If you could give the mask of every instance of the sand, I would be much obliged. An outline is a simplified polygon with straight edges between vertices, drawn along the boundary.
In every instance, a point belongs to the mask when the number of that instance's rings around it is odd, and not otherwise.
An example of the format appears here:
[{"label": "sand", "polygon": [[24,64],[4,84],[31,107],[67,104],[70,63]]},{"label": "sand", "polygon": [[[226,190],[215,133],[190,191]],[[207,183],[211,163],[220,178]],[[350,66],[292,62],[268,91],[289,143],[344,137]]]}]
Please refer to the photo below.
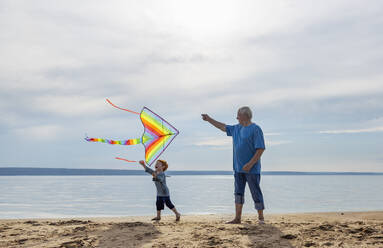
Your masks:
[{"label": "sand", "polygon": [[65,248],[80,247],[111,247],[115,248],[122,247],[257,247],[261,248],[278,247],[383,247],[383,211],[381,212],[358,212],[303,214],[266,215],[266,223],[262,225],[258,224],[255,215],[245,215],[241,224],[225,224],[225,221],[231,220],[232,215],[198,215],[182,216],[180,223],[175,221],[174,216],[164,216],[162,220],[158,222],[150,221],[151,217],[92,218],[58,219],[0,220],[0,247],[61,247]]}]

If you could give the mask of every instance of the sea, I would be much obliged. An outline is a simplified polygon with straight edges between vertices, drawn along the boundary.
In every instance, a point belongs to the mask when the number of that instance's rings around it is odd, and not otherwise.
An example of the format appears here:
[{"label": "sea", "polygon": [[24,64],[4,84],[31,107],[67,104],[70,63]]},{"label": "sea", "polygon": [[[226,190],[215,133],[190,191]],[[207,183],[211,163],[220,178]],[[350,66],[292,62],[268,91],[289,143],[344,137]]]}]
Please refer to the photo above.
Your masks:
[{"label": "sea", "polygon": [[[150,175],[78,176],[49,176],[0,176],[0,219],[33,218],[49,218],[146,216],[154,215],[156,211],[155,207],[156,191]],[[383,175],[262,175],[261,184],[266,208],[264,213],[288,213],[350,211],[366,211],[383,210]],[[220,214],[234,214],[234,181],[232,175],[172,175],[166,179],[172,201],[180,213],[189,215]],[[244,213],[256,213],[248,186],[245,195]],[[163,214],[168,215],[173,213],[168,209],[164,209]]]}]

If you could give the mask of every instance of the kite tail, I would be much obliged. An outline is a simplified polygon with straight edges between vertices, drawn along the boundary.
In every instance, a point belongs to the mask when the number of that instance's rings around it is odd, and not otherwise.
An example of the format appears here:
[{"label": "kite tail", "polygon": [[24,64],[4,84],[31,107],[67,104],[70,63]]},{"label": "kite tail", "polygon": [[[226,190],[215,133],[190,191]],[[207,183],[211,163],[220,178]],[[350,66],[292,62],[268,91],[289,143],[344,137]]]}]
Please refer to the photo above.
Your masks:
[{"label": "kite tail", "polygon": [[108,99],[105,100],[114,107],[119,109],[122,110],[127,111],[131,113],[133,113],[139,115],[140,115],[140,113],[127,109],[122,108],[115,105]]},{"label": "kite tail", "polygon": [[122,160],[128,162],[136,162],[138,161],[128,160],[123,158],[117,157],[115,157],[115,159]]},{"label": "kite tail", "polygon": [[85,140],[89,142],[97,142],[106,143],[114,145],[135,145],[141,143],[143,143],[142,142],[141,138],[125,140],[115,140],[99,138],[92,138],[86,137]]}]

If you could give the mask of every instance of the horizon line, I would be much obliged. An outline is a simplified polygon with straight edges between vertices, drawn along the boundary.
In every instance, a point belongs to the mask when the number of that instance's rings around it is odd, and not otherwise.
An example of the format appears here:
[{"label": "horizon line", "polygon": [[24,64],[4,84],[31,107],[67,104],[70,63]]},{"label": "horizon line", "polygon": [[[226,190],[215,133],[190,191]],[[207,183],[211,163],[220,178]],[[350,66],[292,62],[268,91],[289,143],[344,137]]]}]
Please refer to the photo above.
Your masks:
[{"label": "horizon line", "polygon": [[[76,168],[56,168],[48,167],[50,168],[38,167],[0,167],[0,175],[5,175],[1,172],[5,172],[6,175],[16,175],[20,173],[28,174],[28,172],[32,175],[37,175],[39,170],[41,174],[45,171],[44,175],[49,174],[49,172],[55,172],[56,174],[60,172],[73,172],[71,173],[82,172],[81,175],[86,175],[87,171],[89,173],[93,172],[95,173],[99,173],[99,175],[104,175],[101,173],[107,173],[110,175],[120,175],[117,173],[128,173],[136,175],[144,174],[145,172],[143,170],[117,169],[108,169]],[[360,175],[383,175],[383,170],[382,172],[360,171],[354,172],[356,171],[291,171],[285,170],[283,171],[261,171],[261,174],[267,175],[268,174],[276,175],[279,174],[296,174],[307,175],[311,174],[316,175],[340,175],[344,174],[353,175],[351,174]],[[203,173],[209,173],[224,174],[228,175],[234,172],[231,170],[171,170],[166,173],[171,174],[180,174],[185,173],[190,174],[197,173],[203,175]]]}]

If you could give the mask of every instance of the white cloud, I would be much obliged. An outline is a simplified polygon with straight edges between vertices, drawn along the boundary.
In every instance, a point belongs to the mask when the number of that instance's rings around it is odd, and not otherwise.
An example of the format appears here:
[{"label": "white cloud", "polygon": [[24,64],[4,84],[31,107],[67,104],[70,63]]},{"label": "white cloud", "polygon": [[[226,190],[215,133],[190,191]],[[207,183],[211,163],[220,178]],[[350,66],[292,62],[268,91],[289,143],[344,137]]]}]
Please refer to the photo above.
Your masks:
[{"label": "white cloud", "polygon": [[264,133],[264,136],[278,136],[282,134],[280,133],[275,133],[271,132],[269,133]]},{"label": "white cloud", "polygon": [[227,137],[228,138],[216,138],[212,137],[214,138],[205,138],[201,141],[194,142],[193,144],[197,146],[206,146],[223,147],[231,147],[232,141],[232,139]]},{"label": "white cloud", "polygon": [[286,140],[282,140],[270,141],[266,140],[266,146],[275,146],[288,144],[293,142],[292,141]]},{"label": "white cloud", "polygon": [[29,139],[33,139],[38,141],[43,140],[53,140],[58,137],[63,132],[64,128],[60,126],[56,125],[41,125],[39,126],[34,126],[22,128],[13,129],[13,133],[15,134],[21,138]]},{"label": "white cloud", "polygon": [[[221,148],[225,147],[226,148],[231,148],[232,146],[232,139],[230,138],[216,138],[212,137],[214,138],[205,138],[201,141],[196,142],[192,143],[197,146],[205,146],[215,148],[221,147]],[[292,141],[286,140],[276,140],[272,141],[266,140],[266,146],[275,146],[287,144],[292,143]]]},{"label": "white cloud", "polygon": [[[382,91],[381,77],[354,80],[344,79],[340,80],[326,79],[297,81],[293,84],[276,85],[272,82],[285,77],[288,82],[295,80],[296,75],[285,75],[286,71],[267,80],[256,80],[259,74],[284,70],[288,64],[294,67],[308,49],[314,61],[328,62],[328,57],[324,60],[316,50],[309,46],[303,49],[297,45],[292,50],[296,56],[292,57],[280,52],[281,48],[288,50],[282,43],[262,42],[255,47],[241,47],[229,37],[242,41],[250,38],[282,33],[293,43],[306,36],[306,28],[330,17],[343,7],[351,9],[349,1],[321,4],[303,3],[280,1],[269,3],[262,1],[249,1],[239,4],[234,1],[214,2],[207,4],[203,1],[190,2],[166,2],[159,4],[155,2],[128,3],[121,1],[89,7],[86,3],[67,1],[57,6],[46,3],[42,5],[37,4],[9,5],[6,17],[17,20],[4,27],[4,37],[2,49],[3,62],[0,66],[0,77],[4,77],[10,82],[3,86],[7,90],[26,95],[31,92],[51,90],[73,95],[85,93],[96,97],[124,95],[137,101],[137,96],[145,96],[146,101],[158,101],[158,92],[165,90],[178,93],[173,95],[174,101],[183,105],[200,107],[202,105],[217,109],[225,107],[229,104],[247,102],[260,107],[287,101],[314,100],[328,97],[349,96]],[[75,96],[58,96],[56,106],[45,105],[49,97],[44,96],[35,101],[46,111],[57,109],[64,114],[68,114],[60,105],[73,106],[71,97],[78,107],[72,112],[80,114],[98,109],[90,97],[77,100]],[[246,79],[254,82],[252,87],[242,87],[240,81]],[[204,39],[205,34],[215,32],[209,40]],[[292,33],[286,31],[300,23],[299,29],[294,28]],[[317,68],[301,68],[307,73]],[[18,29],[25,30],[21,34],[13,32]],[[192,103],[197,97],[200,106]],[[193,36],[190,30],[200,35]],[[200,14],[198,20],[194,14]],[[352,6],[359,4],[353,1]],[[268,13],[273,12],[272,18]]]},{"label": "white cloud", "polygon": [[[303,126],[310,130],[323,130],[322,133],[335,133],[380,132],[382,121],[360,122],[381,115],[383,87],[382,62],[382,33],[379,28],[383,25],[381,2],[371,0],[368,5],[361,1],[339,0],[330,2],[277,0],[272,2],[247,0],[211,1],[116,1],[105,2],[79,1],[4,1],[0,5],[0,53],[2,57],[0,61],[0,122],[2,134],[13,132],[21,136],[52,140],[63,133],[63,128],[53,125],[37,125],[43,123],[58,123],[75,136],[87,131],[97,137],[135,136],[142,131],[139,120],[124,122],[124,118],[131,118],[115,111],[104,102],[107,96],[117,105],[138,111],[145,105],[162,114],[181,129],[181,135],[197,137],[196,132],[205,127],[201,122],[199,114],[205,111],[223,121],[234,121],[237,108],[242,105],[254,106],[265,122],[274,126],[268,130],[280,130],[284,133],[265,133],[268,147],[291,143],[290,132],[301,132]],[[231,138],[215,138],[215,130],[205,136],[210,137],[191,143],[196,146],[216,150],[231,150]],[[346,121],[344,117],[356,124],[347,130],[341,129]],[[293,128],[288,133],[284,127],[298,127],[299,131]],[[338,121],[334,126],[331,118]],[[377,127],[360,129],[354,127]],[[325,130],[329,126],[335,130]]]},{"label": "white cloud", "polygon": [[106,111],[106,107],[109,107],[104,98],[95,98],[87,97],[79,95],[69,95],[71,96],[60,95],[56,96],[52,95],[48,95],[46,96],[39,96],[35,97],[32,105],[34,110],[38,111],[42,111],[56,115],[73,116],[73,117],[88,114],[93,114],[97,113],[101,116],[102,113]]},{"label": "white cloud", "polygon": [[319,133],[324,134],[344,134],[361,133],[365,133],[378,132],[382,132],[383,130],[383,126],[381,126],[379,127],[365,128],[361,129],[352,129],[334,130],[327,130],[319,131]]},{"label": "white cloud", "polygon": [[378,78],[362,79],[352,79],[332,81],[318,81],[317,79],[297,85],[291,86],[287,85],[284,87],[274,88],[262,90],[256,90],[258,86],[254,85],[254,90],[242,91],[237,93],[233,93],[229,91],[225,94],[217,97],[210,101],[215,101],[220,104],[248,102],[259,107],[290,101],[298,102],[303,101],[312,101],[337,97],[348,97],[372,94],[383,93],[383,77],[376,77]]}]

